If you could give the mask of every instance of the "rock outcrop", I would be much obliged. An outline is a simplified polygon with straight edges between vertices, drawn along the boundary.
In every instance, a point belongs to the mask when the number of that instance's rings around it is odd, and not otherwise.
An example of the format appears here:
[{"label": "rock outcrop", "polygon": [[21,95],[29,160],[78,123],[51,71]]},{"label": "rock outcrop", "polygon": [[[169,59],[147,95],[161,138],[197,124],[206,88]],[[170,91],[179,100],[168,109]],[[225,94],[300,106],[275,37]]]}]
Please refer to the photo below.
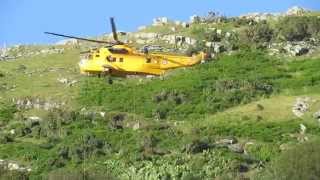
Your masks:
[{"label": "rock outcrop", "polygon": [[303,15],[308,12],[310,12],[310,11],[304,8],[298,6],[294,6],[294,7],[289,8],[285,14],[285,15],[290,16],[299,16]]},{"label": "rock outcrop", "polygon": [[65,105],[65,103],[55,102],[51,100],[46,100],[38,98],[28,97],[21,99],[14,99],[12,100],[16,105],[18,109],[39,109],[48,110],[60,108]]},{"label": "rock outcrop", "polygon": [[300,118],[309,110],[309,104],[310,98],[297,98],[296,102],[293,106],[292,111],[294,115]]},{"label": "rock outcrop", "polygon": [[31,168],[20,165],[16,162],[0,159],[0,167],[3,169],[11,171],[27,172],[31,172],[32,170]]}]

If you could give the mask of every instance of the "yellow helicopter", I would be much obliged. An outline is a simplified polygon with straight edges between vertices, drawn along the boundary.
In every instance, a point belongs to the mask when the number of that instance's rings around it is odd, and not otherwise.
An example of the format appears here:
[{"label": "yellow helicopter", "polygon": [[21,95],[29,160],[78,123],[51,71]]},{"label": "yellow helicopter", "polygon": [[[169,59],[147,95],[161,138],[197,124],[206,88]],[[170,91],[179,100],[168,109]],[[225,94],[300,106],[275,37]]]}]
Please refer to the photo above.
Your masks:
[{"label": "yellow helicopter", "polygon": [[80,72],[83,74],[92,75],[96,74],[101,75],[101,74],[115,76],[138,75],[163,75],[167,70],[172,69],[191,66],[199,63],[205,59],[206,55],[205,53],[201,52],[198,54],[191,57],[187,56],[177,55],[172,55],[157,53],[149,53],[147,47],[143,51],[145,52],[140,52],[128,44],[119,41],[114,20],[114,18],[110,18],[114,42],[103,41],[90,39],[54,33],[48,32],[44,32],[47,34],[69,38],[81,40],[98,43],[107,44],[99,49],[90,50],[87,58],[83,59],[79,62]]}]

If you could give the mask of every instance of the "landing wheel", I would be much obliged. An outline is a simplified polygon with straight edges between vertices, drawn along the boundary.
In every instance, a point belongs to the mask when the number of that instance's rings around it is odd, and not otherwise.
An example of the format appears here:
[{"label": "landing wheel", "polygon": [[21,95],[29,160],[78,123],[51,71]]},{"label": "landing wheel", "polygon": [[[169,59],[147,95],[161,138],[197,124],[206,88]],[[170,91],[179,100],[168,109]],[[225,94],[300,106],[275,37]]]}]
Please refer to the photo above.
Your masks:
[{"label": "landing wheel", "polygon": [[113,84],[113,80],[111,76],[108,76],[106,80],[108,84],[112,85]]}]

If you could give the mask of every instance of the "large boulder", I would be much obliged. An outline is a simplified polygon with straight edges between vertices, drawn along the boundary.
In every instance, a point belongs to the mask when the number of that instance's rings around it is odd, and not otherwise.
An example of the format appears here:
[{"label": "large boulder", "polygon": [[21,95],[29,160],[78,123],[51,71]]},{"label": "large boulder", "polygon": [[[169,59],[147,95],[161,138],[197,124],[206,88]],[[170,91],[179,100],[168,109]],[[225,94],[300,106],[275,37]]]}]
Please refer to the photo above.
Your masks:
[{"label": "large boulder", "polygon": [[66,39],[56,42],[56,45],[77,45],[79,43],[77,39]]},{"label": "large boulder", "polygon": [[212,48],[213,52],[216,53],[221,53],[225,51],[225,48],[223,44],[219,42],[206,42],[205,45],[206,47],[211,48]]},{"label": "large boulder", "polygon": [[15,106],[19,109],[41,109],[46,110],[59,109],[66,104],[63,102],[55,102],[51,100],[46,100],[38,98],[31,97],[27,97],[25,98],[19,99],[15,99],[11,100],[17,105]]},{"label": "large boulder", "polygon": [[296,6],[289,8],[285,14],[285,15],[290,16],[299,16],[303,15],[308,12],[310,12],[310,11],[304,8]]},{"label": "large boulder", "polygon": [[294,115],[300,118],[304,115],[304,113],[308,111],[309,110],[309,106],[308,102],[310,101],[310,98],[297,98],[296,102],[295,103],[292,108],[292,111]]},{"label": "large boulder", "polygon": [[198,40],[188,37],[186,37],[185,40],[186,44],[193,46],[196,45],[197,41]]},{"label": "large boulder", "polygon": [[183,152],[191,153],[194,154],[203,152],[205,150],[209,149],[213,147],[214,146],[208,143],[208,142],[197,140],[193,141],[192,143],[188,144],[184,147]]},{"label": "large boulder", "polygon": [[229,145],[228,148],[231,152],[238,153],[244,153],[244,148],[242,144],[231,144],[233,145]]},{"label": "large boulder", "polygon": [[314,113],[313,116],[316,120],[320,122],[320,111],[318,111]]},{"label": "large boulder", "polygon": [[169,23],[169,21],[167,17],[161,17],[153,19],[153,26],[158,26],[165,25]]},{"label": "large boulder", "polygon": [[140,39],[155,39],[159,38],[160,35],[156,33],[148,33],[140,32],[142,33],[137,33],[133,35],[135,37],[133,38]]},{"label": "large boulder", "polygon": [[190,17],[190,23],[197,23],[201,22],[201,17],[197,15],[193,15],[191,16]]},{"label": "large boulder", "polygon": [[286,45],[286,49],[289,54],[293,56],[300,56],[308,53],[309,52],[309,48],[306,46],[298,45],[292,46],[288,45],[287,47]]},{"label": "large boulder", "polygon": [[234,144],[238,142],[238,141],[235,137],[232,137],[228,138],[223,138],[216,141],[215,144],[221,146],[226,146]]}]

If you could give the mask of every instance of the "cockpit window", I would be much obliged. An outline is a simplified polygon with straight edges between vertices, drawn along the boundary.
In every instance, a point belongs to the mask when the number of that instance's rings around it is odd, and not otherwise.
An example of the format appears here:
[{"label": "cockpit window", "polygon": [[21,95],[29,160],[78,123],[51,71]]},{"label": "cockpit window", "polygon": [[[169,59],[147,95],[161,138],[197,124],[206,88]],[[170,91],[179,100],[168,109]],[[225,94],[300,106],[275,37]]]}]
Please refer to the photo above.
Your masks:
[{"label": "cockpit window", "polygon": [[111,53],[118,54],[128,54],[129,53],[127,49],[121,48],[110,48],[108,49]]},{"label": "cockpit window", "polygon": [[107,56],[106,59],[107,61],[111,62],[112,61],[112,57],[111,56]]}]

